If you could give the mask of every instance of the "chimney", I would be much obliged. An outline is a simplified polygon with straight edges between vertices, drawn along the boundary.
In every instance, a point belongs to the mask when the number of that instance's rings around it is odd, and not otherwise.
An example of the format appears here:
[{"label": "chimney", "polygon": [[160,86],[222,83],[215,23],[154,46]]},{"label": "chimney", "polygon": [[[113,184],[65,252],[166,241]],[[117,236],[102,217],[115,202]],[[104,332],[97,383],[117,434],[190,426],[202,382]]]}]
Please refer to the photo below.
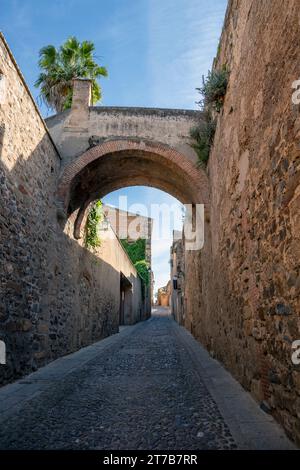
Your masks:
[{"label": "chimney", "polygon": [[83,78],[75,78],[73,81],[73,92],[72,105],[72,109],[77,109],[82,108],[80,109],[88,108],[91,104],[91,97],[92,81],[91,79]]},{"label": "chimney", "polygon": [[71,108],[67,117],[64,122],[62,131],[60,151],[63,156],[70,157],[73,155],[81,153],[89,147],[89,107],[91,104],[91,94],[92,82],[90,79],[82,78],[77,78],[73,80],[73,95]]},{"label": "chimney", "polygon": [[92,82],[90,79],[82,78],[77,78],[73,80],[73,95],[69,118],[65,123],[65,127],[77,129],[82,128],[87,130],[88,126],[89,114],[89,107],[91,103],[91,90]]}]

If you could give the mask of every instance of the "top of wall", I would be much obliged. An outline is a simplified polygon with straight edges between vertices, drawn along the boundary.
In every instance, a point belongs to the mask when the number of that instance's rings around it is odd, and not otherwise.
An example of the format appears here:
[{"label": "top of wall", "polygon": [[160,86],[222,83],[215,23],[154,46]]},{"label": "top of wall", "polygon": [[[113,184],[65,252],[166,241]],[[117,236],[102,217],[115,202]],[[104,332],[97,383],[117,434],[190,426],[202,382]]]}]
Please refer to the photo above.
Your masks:
[{"label": "top of wall", "polygon": [[117,211],[115,212],[125,216],[126,215],[129,217],[137,217],[142,220],[149,221],[153,221],[153,219],[152,217],[148,217],[141,214],[123,210],[119,208],[109,204],[104,204],[103,207],[104,210],[108,210]]},{"label": "top of wall", "polygon": [[[90,106],[89,109],[91,113],[100,114],[108,114],[112,116],[124,116],[145,117],[152,116],[160,118],[172,117],[174,118],[181,117],[194,120],[198,118],[201,114],[201,111],[197,110],[176,109],[162,108],[140,107],[128,107],[106,106]],[[70,110],[66,110],[64,111],[45,118],[45,121],[50,127],[56,123],[58,123],[70,114]]]},{"label": "top of wall", "polygon": [[162,108],[140,107],[119,107],[111,106],[113,107],[101,106],[94,106],[90,107],[91,112],[100,113],[106,113],[119,115],[142,116],[153,116],[165,118],[166,117],[182,117],[195,119],[199,115],[201,114],[201,111],[196,110],[176,109]]},{"label": "top of wall", "polygon": [[5,50],[6,50],[11,61],[28,95],[43,126],[52,144],[53,145],[58,157],[61,159],[61,157],[56,145],[43,118],[39,109],[34,99],[28,86],[22,73],[6,40],[2,32],[0,30],[0,42],[3,46]]},{"label": "top of wall", "polygon": [[95,140],[97,145],[98,140],[125,138],[136,138],[160,142],[173,148],[185,155],[190,160],[196,163],[196,155],[190,145],[190,130],[201,120],[202,112],[194,110],[128,107],[86,107],[81,104],[46,119],[47,125],[58,147],[65,162],[67,162],[81,154],[92,146],[90,139]]}]

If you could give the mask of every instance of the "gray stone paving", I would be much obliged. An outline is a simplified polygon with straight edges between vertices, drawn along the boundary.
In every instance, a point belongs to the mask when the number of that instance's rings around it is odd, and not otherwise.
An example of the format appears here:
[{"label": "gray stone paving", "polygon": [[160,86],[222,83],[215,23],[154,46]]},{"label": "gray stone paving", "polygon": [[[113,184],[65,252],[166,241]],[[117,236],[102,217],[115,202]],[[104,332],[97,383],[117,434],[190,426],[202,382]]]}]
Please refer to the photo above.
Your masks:
[{"label": "gray stone paving", "polygon": [[[121,333],[64,358],[58,360],[15,384],[4,387],[0,390],[0,449],[129,449],[166,450],[260,448],[262,435],[255,440],[255,433],[268,433],[263,448],[293,448],[271,417],[265,415],[223,368],[209,357],[197,342],[168,316],[162,315],[132,327],[123,328]],[[221,398],[215,390],[221,387],[232,404],[230,413],[226,406],[226,396]],[[210,370],[219,380],[219,385],[211,383]]]}]

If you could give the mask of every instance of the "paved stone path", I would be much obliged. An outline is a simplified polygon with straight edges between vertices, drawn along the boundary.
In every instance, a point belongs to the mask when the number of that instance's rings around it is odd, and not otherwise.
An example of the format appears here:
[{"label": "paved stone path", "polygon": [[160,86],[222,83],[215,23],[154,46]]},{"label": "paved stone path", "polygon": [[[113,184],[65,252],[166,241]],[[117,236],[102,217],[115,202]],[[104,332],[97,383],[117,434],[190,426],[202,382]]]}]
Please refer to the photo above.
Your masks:
[{"label": "paved stone path", "polygon": [[3,387],[0,391],[0,449],[145,449],[150,450],[197,449],[278,448],[287,449],[293,447],[273,420],[259,409],[257,405],[219,364],[208,356],[204,349],[181,327],[168,316],[161,314],[135,326],[123,328],[120,333],[54,362],[14,384]]}]

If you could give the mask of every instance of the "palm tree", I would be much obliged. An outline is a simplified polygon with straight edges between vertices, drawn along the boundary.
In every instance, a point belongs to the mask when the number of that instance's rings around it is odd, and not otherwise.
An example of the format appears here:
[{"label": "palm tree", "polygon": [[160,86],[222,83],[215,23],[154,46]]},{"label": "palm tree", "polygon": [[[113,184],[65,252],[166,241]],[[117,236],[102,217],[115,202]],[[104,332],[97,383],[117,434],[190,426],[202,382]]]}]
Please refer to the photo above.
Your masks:
[{"label": "palm tree", "polygon": [[73,78],[88,78],[92,80],[92,103],[95,103],[101,99],[101,89],[97,80],[102,76],[107,77],[107,71],[105,67],[98,65],[95,61],[95,57],[94,53],[95,47],[93,43],[89,41],[82,41],[81,43],[74,37],[70,37],[66,42],[57,49],[53,45],[49,45],[42,48],[39,53],[39,67],[42,70],[35,84],[36,87],[40,87],[41,97],[47,107],[56,111],[60,112],[71,107],[73,88]]}]

